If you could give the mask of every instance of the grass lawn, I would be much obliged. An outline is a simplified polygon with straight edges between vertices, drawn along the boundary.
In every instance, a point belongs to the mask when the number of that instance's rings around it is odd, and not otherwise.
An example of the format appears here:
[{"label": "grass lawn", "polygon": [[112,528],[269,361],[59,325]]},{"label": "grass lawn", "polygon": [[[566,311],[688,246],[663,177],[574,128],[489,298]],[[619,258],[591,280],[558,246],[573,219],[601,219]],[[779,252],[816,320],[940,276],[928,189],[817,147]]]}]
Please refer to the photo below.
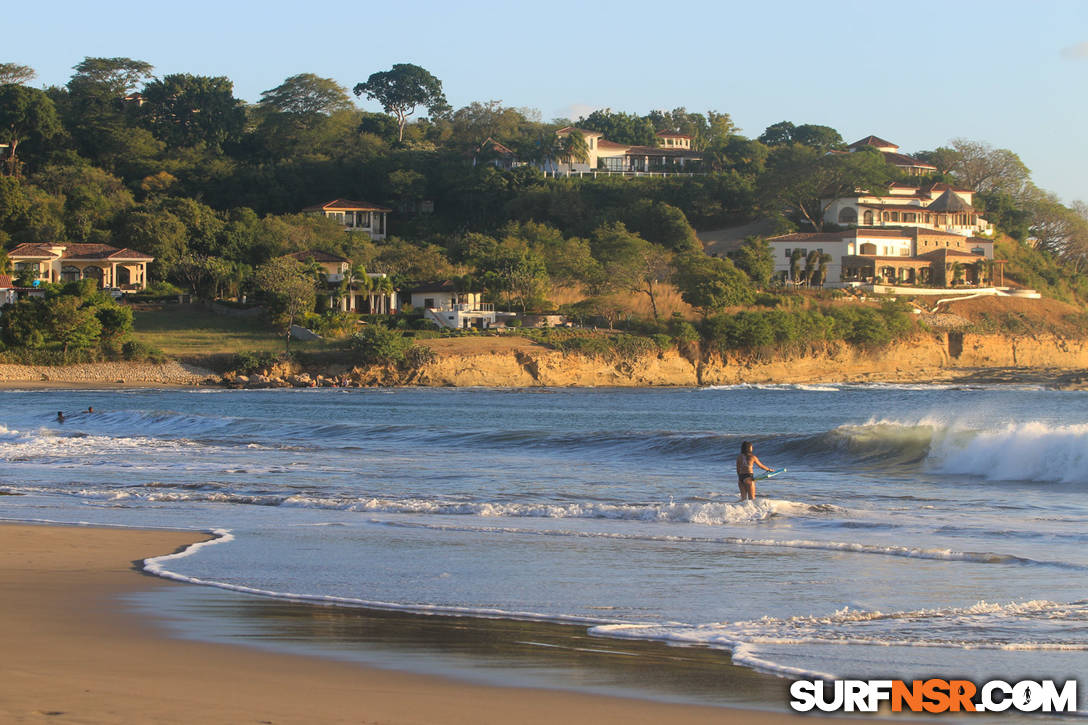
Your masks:
[{"label": "grass lawn", "polygon": [[[270,330],[266,321],[261,317],[239,317],[214,313],[201,305],[187,305],[169,304],[151,308],[134,310],[133,338],[162,350],[167,355],[179,357],[258,351],[282,352],[284,348],[284,338]],[[325,350],[328,344],[321,341],[303,343],[292,340],[292,350]]]}]

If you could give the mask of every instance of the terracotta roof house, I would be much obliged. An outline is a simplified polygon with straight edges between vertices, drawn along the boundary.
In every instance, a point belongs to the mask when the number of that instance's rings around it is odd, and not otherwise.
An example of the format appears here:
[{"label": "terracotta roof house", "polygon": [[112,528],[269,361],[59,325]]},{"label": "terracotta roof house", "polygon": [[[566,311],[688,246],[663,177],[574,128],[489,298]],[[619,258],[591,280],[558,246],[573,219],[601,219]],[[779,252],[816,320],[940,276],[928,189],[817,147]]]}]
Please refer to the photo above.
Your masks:
[{"label": "terracotta roof house", "polygon": [[[1003,284],[1003,261],[993,259],[993,240],[918,227],[859,227],[832,232],[786,234],[768,239],[775,265],[775,273],[787,280],[793,280],[805,268],[808,255],[813,251],[829,255],[823,285],[835,287],[881,284],[886,285],[920,285],[931,288],[946,288],[955,280],[954,264],[958,262],[963,270],[963,283],[968,285]],[[799,269],[794,260],[795,251],[799,254]]]},{"label": "terracotta roof house", "polygon": [[335,220],[347,231],[368,233],[371,240],[384,240],[387,233],[386,216],[393,210],[364,201],[356,201],[339,198],[322,204],[305,207],[302,212],[322,215]]},{"label": "terracotta roof house", "polygon": [[899,153],[899,146],[875,136],[871,135],[851,144],[847,147],[850,151],[855,152],[867,147],[874,148],[882,153],[887,162],[911,175],[923,175],[933,173],[937,171],[936,167],[904,154]]},{"label": "terracotta roof house", "polygon": [[877,194],[860,191],[833,199],[825,198],[824,223],[845,227],[850,226],[870,227],[875,226],[908,226],[945,231],[967,236],[993,235],[993,227],[972,205],[973,190],[954,188],[941,182],[921,187],[902,183],[892,183],[885,194]]},{"label": "terracotta roof house", "polygon": [[571,126],[567,126],[555,132],[560,139],[576,132],[582,134],[586,141],[587,157],[584,162],[573,162],[558,160],[546,160],[541,167],[543,171],[563,174],[592,172],[597,170],[616,173],[639,173],[673,171],[685,171],[685,167],[701,161],[702,156],[690,148],[692,138],[685,134],[662,131],[657,133],[658,146],[643,146],[617,143],[604,138],[601,133]]},{"label": "terracotta roof house", "polygon": [[146,288],[146,268],[148,263],[154,261],[154,257],[139,251],[102,244],[80,243],[67,243],[45,244],[23,243],[7,253],[18,273],[29,270],[35,274],[35,279],[44,282],[65,282],[83,279],[94,279],[100,288],[114,288],[128,293]]}]

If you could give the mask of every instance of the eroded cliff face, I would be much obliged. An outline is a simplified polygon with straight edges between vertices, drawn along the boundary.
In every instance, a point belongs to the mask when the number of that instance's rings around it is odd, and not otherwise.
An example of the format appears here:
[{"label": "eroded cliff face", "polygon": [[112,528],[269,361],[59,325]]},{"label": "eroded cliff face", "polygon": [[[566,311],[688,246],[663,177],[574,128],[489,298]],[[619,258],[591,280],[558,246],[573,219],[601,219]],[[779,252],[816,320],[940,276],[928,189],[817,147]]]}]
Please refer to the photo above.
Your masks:
[{"label": "eroded cliff face", "polygon": [[705,360],[671,351],[634,361],[610,361],[567,354],[542,348],[530,351],[491,351],[485,354],[447,354],[414,374],[412,384],[442,386],[687,386],[751,383],[873,382],[936,381],[959,377],[968,371],[980,368],[1029,368],[1074,371],[1088,368],[1088,341],[1048,337],[1038,338],[950,333],[901,342],[873,352],[842,345],[832,345],[795,354],[711,357]]}]

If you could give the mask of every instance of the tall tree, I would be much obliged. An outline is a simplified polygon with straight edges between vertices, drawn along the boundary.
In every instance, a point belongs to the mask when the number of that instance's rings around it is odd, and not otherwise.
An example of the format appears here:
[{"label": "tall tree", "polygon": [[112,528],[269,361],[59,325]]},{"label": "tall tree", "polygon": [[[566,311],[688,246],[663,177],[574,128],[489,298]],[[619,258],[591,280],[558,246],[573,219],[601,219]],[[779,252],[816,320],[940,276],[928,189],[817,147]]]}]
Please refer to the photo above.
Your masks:
[{"label": "tall tree", "polygon": [[7,173],[13,176],[18,175],[20,168],[18,156],[18,148],[21,143],[30,142],[45,143],[61,132],[62,128],[53,101],[42,91],[13,84],[0,86],[0,142],[8,144]]},{"label": "tall tree", "polygon": [[879,152],[866,150],[844,154],[827,154],[814,148],[798,144],[777,147],[768,158],[766,171],[760,179],[761,195],[768,211],[777,212],[785,205],[819,232],[824,225],[824,214],[836,198],[860,190],[872,191],[886,185],[891,180],[892,168]]},{"label": "tall tree", "polygon": [[83,93],[118,100],[134,91],[152,75],[153,66],[149,63],[124,57],[107,58],[93,57],[86,58],[74,67],[75,73],[67,85],[70,93]]},{"label": "tall tree", "polygon": [[615,288],[648,296],[655,321],[659,320],[657,301],[659,284],[668,279],[671,273],[671,252],[628,231],[621,222],[604,225],[596,230],[591,240],[591,248],[600,265],[599,278],[594,286],[598,295]]},{"label": "tall tree", "polygon": [[951,170],[962,184],[978,192],[1005,192],[1018,199],[1030,181],[1030,171],[1015,153],[1007,149],[996,149],[985,143],[956,138],[952,140],[951,145],[956,154]]},{"label": "tall tree", "polygon": [[449,107],[443,92],[441,81],[424,68],[411,64],[394,64],[390,70],[372,73],[365,82],[356,84],[353,91],[356,96],[366,95],[370,99],[378,101],[386,112],[394,115],[398,122],[398,141],[403,142],[404,130],[408,117],[414,114],[418,106],[425,107],[433,115],[445,112]]},{"label": "tall tree", "polygon": [[319,115],[327,116],[339,111],[352,109],[353,105],[347,89],[332,79],[320,77],[311,73],[304,73],[289,77],[277,87],[262,92],[259,105],[274,111],[300,117],[306,117]]},{"label": "tall tree", "polygon": [[31,67],[10,62],[0,63],[0,85],[12,84],[21,85],[33,79],[37,75],[35,70]]},{"label": "tall tree", "polygon": [[258,268],[255,275],[255,283],[266,297],[274,325],[285,335],[285,351],[290,352],[291,328],[303,315],[314,308],[316,292],[313,280],[306,272],[302,265],[291,257],[279,257]]}]

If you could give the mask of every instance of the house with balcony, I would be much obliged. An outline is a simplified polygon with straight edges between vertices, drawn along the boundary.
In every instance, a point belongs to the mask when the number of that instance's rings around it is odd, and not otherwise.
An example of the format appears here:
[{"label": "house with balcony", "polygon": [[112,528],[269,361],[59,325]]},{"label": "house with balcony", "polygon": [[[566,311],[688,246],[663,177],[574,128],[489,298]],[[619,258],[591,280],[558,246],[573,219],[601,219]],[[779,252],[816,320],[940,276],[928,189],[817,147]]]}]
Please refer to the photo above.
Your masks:
[{"label": "house with balcony", "polygon": [[825,224],[835,224],[841,227],[853,226],[868,227],[910,227],[945,231],[966,236],[993,235],[993,228],[972,205],[974,192],[968,189],[954,188],[944,183],[916,186],[897,182],[890,185],[886,193],[880,194],[859,191],[833,199],[822,199],[825,209],[823,220]]},{"label": "house with balcony", "polygon": [[829,287],[882,286],[915,286],[942,289],[954,286],[1004,285],[1003,260],[994,260],[993,239],[965,236],[945,231],[915,227],[861,227],[834,232],[796,233],[767,239],[773,254],[775,274],[782,279],[795,282],[808,271],[810,252],[829,255],[825,267],[823,285]]},{"label": "house with balcony", "polygon": [[387,233],[387,215],[393,210],[363,201],[355,201],[343,199],[336,199],[329,202],[304,208],[301,212],[321,215],[334,220],[342,226],[345,231],[367,233],[370,239],[376,241],[385,240]]},{"label": "house with balcony", "polygon": [[308,266],[313,265],[320,266],[325,276],[325,288],[318,293],[327,297],[330,309],[361,314],[395,314],[397,310],[397,295],[387,275],[383,273],[366,273],[366,281],[352,278],[350,259],[320,251],[307,250],[284,255]]},{"label": "house with balcony", "polygon": [[681,172],[702,161],[702,156],[691,149],[692,136],[663,130],[657,133],[657,146],[645,146],[616,143],[607,139],[599,132],[569,126],[558,130],[556,134],[561,140],[573,133],[580,133],[586,141],[587,156],[584,161],[572,161],[568,159],[555,159],[545,160],[540,167],[543,171],[562,174],[601,171],[617,173]]},{"label": "house with balcony", "polygon": [[78,243],[22,243],[7,253],[13,264],[16,278],[28,270],[36,283],[57,283],[93,279],[98,287],[119,290],[123,293],[136,292],[145,289],[147,281],[147,265],[155,259],[151,256],[134,250],[102,244]]},{"label": "house with balcony", "polygon": [[459,291],[451,280],[422,285],[408,291],[411,307],[423,310],[425,319],[443,328],[450,329],[488,329],[495,326],[500,313],[496,313],[493,303],[482,303],[482,292]]}]

